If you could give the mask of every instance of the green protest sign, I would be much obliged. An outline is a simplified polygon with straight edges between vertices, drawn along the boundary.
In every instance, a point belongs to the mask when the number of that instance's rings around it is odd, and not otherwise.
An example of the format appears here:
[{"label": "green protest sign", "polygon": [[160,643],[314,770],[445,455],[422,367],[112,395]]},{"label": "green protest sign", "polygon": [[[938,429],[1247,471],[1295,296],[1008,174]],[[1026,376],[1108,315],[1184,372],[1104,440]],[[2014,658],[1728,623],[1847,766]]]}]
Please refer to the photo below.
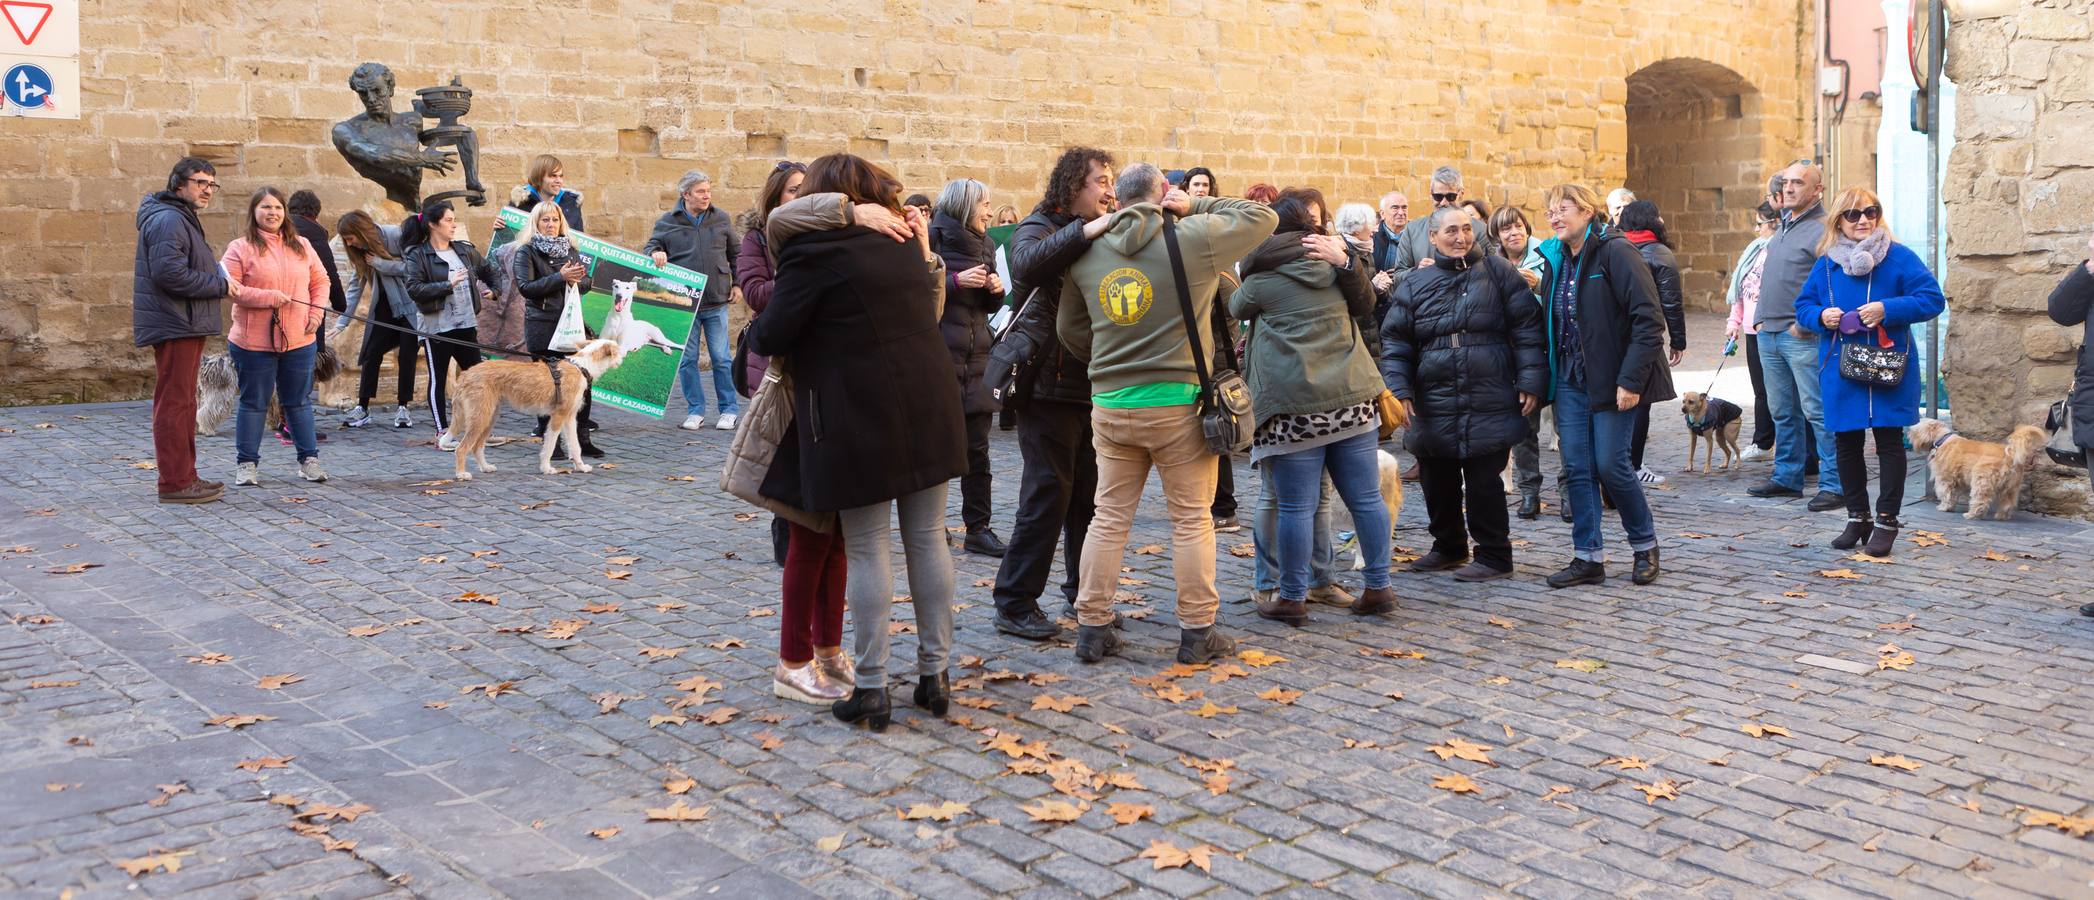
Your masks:
[{"label": "green protest sign", "polygon": [[[617,338],[627,352],[623,363],[595,381],[592,395],[595,401],[656,417],[664,415],[696,309],[708,276],[676,265],[657,266],[649,256],[574,231],[568,234],[590,275],[581,295],[584,323],[591,337],[604,336],[607,323],[616,313]],[[509,239],[528,226],[527,212],[507,206],[499,211],[495,241]]]}]

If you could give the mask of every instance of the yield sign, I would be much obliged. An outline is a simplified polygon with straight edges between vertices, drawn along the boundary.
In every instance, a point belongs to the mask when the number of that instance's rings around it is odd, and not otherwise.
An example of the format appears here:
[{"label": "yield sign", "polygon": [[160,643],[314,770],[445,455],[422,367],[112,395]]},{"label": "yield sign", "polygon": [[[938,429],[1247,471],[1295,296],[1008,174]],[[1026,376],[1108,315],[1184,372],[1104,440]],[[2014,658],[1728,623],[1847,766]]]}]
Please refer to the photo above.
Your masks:
[{"label": "yield sign", "polygon": [[[29,0],[0,0],[0,13],[4,13],[8,23],[25,46],[32,45],[53,12],[53,6],[47,3],[33,2]],[[24,28],[25,21],[30,23]]]}]

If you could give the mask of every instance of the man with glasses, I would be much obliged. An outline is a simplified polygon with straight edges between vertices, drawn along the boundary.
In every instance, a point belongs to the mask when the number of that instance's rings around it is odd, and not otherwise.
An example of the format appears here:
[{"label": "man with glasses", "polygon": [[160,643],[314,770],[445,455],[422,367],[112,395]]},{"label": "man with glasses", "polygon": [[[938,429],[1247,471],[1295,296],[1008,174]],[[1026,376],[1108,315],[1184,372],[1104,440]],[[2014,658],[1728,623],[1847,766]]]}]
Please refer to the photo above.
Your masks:
[{"label": "man with glasses", "polygon": [[[1430,216],[1410,220],[1394,240],[1395,248],[1388,266],[1388,287],[1382,290],[1386,295],[1414,271],[1434,266],[1429,229],[1425,228]],[[1459,205],[1466,194],[1461,174],[1452,165],[1443,165],[1432,172],[1429,187],[1433,210]],[[1382,279],[1377,277],[1375,283],[1380,290]]]},{"label": "man with glasses", "polygon": [[198,212],[209,206],[220,186],[210,161],[188,156],[175,164],[164,191],[145,196],[137,213],[138,239],[134,264],[133,323],[135,346],[154,348],[156,377],[151,419],[160,502],[196,505],[221,499],[225,484],[201,479],[197,474],[195,441],[198,374],[205,338],[220,334],[221,301],[229,292],[229,282],[200,224]]},{"label": "man with glasses", "polygon": [[1759,298],[1754,323],[1769,409],[1775,424],[1775,465],[1768,481],[1747,490],[1754,497],[1800,497],[1812,453],[1818,461],[1818,490],[1807,506],[1814,513],[1845,506],[1837,469],[1833,436],[1824,426],[1816,336],[1796,326],[1794,304],[1818,258],[1818,246],[1827,225],[1821,201],[1824,191],[1822,171],[1808,160],[1796,160],[1782,175],[1782,218],[1763,253]]}]

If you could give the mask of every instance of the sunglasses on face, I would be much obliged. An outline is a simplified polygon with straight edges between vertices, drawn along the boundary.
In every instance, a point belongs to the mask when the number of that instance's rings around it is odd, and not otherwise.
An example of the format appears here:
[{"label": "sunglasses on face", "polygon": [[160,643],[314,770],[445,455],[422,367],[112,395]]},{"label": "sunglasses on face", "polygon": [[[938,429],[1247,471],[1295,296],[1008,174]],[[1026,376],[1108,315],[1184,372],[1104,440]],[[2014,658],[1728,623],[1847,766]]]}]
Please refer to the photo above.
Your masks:
[{"label": "sunglasses on face", "polygon": [[785,171],[805,171],[805,166],[800,163],[792,161],[781,161],[774,167],[774,172]]},{"label": "sunglasses on face", "polygon": [[1866,219],[1874,221],[1880,221],[1882,210],[1879,205],[1872,205],[1864,208],[1843,210],[1840,215],[1843,221],[1850,223],[1858,223]]},{"label": "sunglasses on face", "polygon": [[1451,204],[1457,201],[1459,193],[1433,193],[1429,195],[1435,204]]}]

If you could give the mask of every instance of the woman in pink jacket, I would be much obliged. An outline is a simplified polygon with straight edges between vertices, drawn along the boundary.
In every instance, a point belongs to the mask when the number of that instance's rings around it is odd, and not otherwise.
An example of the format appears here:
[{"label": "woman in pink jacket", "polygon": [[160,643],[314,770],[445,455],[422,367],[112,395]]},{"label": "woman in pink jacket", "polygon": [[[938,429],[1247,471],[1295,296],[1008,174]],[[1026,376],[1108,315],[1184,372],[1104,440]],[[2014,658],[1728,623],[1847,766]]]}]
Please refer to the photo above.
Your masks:
[{"label": "woman in pink jacket", "polygon": [[229,243],[221,259],[232,286],[233,320],[228,338],[229,352],[238,373],[240,400],[236,419],[237,485],[258,485],[259,450],[272,389],[276,394],[300,461],[299,473],[308,481],[321,482],[328,478],[319,463],[311,396],[318,335],[329,309],[329,280],[316,251],[287,220],[285,196],[274,187],[265,187],[250,198],[243,235]]}]

